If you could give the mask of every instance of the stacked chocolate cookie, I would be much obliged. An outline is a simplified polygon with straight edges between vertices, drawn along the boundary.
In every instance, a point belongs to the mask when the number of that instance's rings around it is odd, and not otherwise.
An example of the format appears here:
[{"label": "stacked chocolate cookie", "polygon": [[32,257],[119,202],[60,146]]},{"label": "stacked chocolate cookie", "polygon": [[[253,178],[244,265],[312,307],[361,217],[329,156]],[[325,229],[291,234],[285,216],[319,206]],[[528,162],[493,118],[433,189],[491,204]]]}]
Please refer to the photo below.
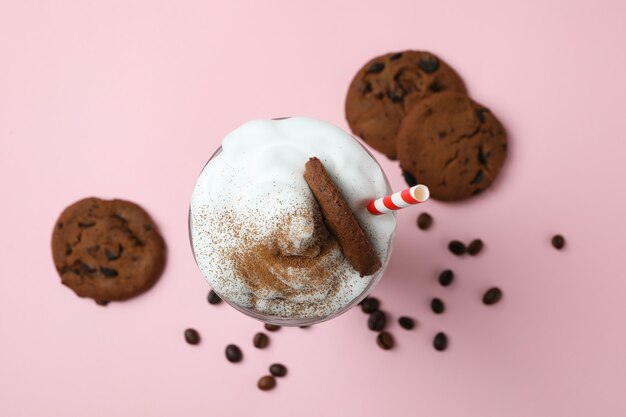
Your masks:
[{"label": "stacked chocolate cookie", "polygon": [[451,67],[432,53],[419,51],[395,52],[374,58],[359,70],[349,88],[345,105],[346,117],[352,131],[372,147],[394,160],[399,160],[405,179],[410,186],[420,183],[429,186],[433,198],[445,201],[456,201],[466,199],[483,191],[494,181],[505,160],[507,148],[506,135],[502,126],[495,116],[488,109],[469,98],[463,81]]}]

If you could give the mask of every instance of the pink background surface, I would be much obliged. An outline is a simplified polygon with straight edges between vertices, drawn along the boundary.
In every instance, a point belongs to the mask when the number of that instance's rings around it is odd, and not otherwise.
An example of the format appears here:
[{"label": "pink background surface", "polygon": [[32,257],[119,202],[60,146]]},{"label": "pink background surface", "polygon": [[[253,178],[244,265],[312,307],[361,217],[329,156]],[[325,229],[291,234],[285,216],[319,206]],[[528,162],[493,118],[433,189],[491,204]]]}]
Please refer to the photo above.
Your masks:
[{"label": "pink background surface", "polygon": [[[251,2],[135,1],[5,1],[0,2],[0,393],[0,416],[263,416],[611,416],[626,415],[626,302],[624,175],[626,81],[626,3],[619,1],[369,1]],[[425,234],[413,225],[419,208],[400,213],[397,245],[388,271],[375,291],[392,317],[397,348],[389,353],[378,348],[361,312],[356,309],[331,322],[308,329],[281,329],[264,352],[251,347],[251,337],[262,326],[225,305],[209,306],[206,301],[207,285],[197,270],[189,248],[186,225],[188,201],[197,174],[224,134],[248,119],[307,114],[344,126],[343,99],[352,76],[365,61],[380,53],[411,48],[431,50],[441,55],[463,75],[472,96],[495,111],[511,135],[510,157],[500,182],[490,191],[466,204],[427,203],[436,225]],[[152,291],[130,302],[100,307],[60,285],[50,257],[49,242],[54,220],[67,204],[90,195],[131,199],[145,206],[157,221],[170,247],[166,272]],[[451,238],[467,240],[481,236],[487,247],[479,258],[457,259],[444,249]],[[257,391],[256,382],[274,360],[286,363],[290,372],[271,393]],[[479,302],[482,292],[493,284],[506,292],[502,304],[487,308]],[[225,361],[222,350],[231,341],[243,347],[246,360],[236,366]],[[450,266],[459,277],[452,287],[442,288],[435,284],[436,273]],[[441,329],[450,335],[450,350],[441,354],[431,347],[433,335]],[[204,338],[197,348],[185,344],[181,334],[186,327],[196,327]],[[395,188],[404,185],[397,164],[380,158]],[[438,295],[447,303],[448,311],[439,317],[429,312],[428,301]],[[420,322],[413,332],[402,331],[394,320],[405,313]],[[550,248],[549,238],[558,231],[568,238],[563,253]]]}]

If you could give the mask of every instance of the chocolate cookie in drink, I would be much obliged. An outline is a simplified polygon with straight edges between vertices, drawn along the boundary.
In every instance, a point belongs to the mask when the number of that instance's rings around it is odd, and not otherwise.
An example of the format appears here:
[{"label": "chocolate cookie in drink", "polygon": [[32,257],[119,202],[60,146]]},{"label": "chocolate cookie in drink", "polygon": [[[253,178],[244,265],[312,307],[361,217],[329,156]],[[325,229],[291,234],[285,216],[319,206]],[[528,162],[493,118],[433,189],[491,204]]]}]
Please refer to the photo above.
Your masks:
[{"label": "chocolate cookie in drink", "polygon": [[353,133],[362,139],[375,149],[393,159],[397,159],[396,144],[396,136],[400,125],[406,113],[423,99],[443,91],[466,93],[464,83],[456,72],[438,56],[424,51],[404,51],[382,55],[371,60],[360,69],[350,84],[345,103],[346,118]]},{"label": "chocolate cookie in drink", "polygon": [[[246,123],[224,138],[221,148],[206,166],[197,181],[190,206],[190,232],[194,254],[199,267],[215,292],[232,305],[249,315],[275,324],[300,325],[321,321],[340,313],[363,297],[380,276],[387,260],[395,226],[394,215],[372,216],[364,205],[368,201],[391,191],[381,168],[371,156],[354,138],[331,124],[309,118],[287,118],[279,120],[257,120]],[[373,268],[362,270],[348,259],[344,250],[349,250],[328,226],[328,221],[305,178],[305,165],[311,157],[317,157],[363,233],[363,238],[371,245]]]}]

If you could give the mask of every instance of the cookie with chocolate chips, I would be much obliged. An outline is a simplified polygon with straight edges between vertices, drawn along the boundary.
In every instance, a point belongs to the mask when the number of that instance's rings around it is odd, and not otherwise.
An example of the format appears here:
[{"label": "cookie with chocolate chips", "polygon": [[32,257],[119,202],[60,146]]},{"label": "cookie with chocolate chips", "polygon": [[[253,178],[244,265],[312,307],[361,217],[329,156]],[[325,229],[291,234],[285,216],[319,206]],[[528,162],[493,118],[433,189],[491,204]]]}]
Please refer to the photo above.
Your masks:
[{"label": "cookie with chocolate chips", "polygon": [[497,176],[505,160],[507,149],[507,140],[504,128],[491,111],[463,94],[445,92],[427,98],[413,108],[405,117],[399,129],[397,140],[399,160],[407,182],[427,185],[433,198],[445,201],[456,201],[466,199],[481,192],[490,186]]},{"label": "cookie with chocolate chips", "polygon": [[396,159],[396,135],[402,120],[407,112],[424,98],[443,91],[466,92],[463,81],[453,69],[438,57],[428,52],[416,51],[406,51],[398,53],[391,53],[374,58],[358,71],[349,88],[345,104],[346,118],[353,133],[358,136],[375,149],[385,154],[391,159]]},{"label": "cookie with chocolate chips", "polygon": [[72,289],[78,296],[93,298],[98,304],[105,305],[110,301],[125,300],[135,296],[149,289],[159,277],[164,267],[165,259],[165,244],[149,215],[139,206],[131,202],[122,200],[103,200],[96,198],[88,198],[79,201],[66,208],[57,220],[52,237],[52,251],[54,263],[63,284]]}]

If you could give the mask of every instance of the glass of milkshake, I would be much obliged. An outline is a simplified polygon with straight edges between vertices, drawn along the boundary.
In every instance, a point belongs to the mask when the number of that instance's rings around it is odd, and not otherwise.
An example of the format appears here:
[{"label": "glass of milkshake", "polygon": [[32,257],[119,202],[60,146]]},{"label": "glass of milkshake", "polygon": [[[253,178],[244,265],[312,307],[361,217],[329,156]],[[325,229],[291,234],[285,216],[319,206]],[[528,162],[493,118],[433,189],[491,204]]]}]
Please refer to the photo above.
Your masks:
[{"label": "glass of milkshake", "polygon": [[[189,218],[190,239],[196,263],[213,290],[225,301],[241,312],[268,323],[286,326],[300,326],[318,323],[340,315],[362,300],[381,277],[390,257],[396,224],[395,213],[373,216],[366,208],[368,202],[392,192],[386,176],[372,155],[354,138],[334,125],[310,118],[293,117],[273,120],[256,120],[248,122],[226,136],[221,146],[208,161],[197,180],[191,199]],[[372,274],[362,276],[343,254],[341,245],[328,227],[317,201],[304,177],[305,165],[311,156],[319,159],[349,207],[380,261],[380,267]]]}]

